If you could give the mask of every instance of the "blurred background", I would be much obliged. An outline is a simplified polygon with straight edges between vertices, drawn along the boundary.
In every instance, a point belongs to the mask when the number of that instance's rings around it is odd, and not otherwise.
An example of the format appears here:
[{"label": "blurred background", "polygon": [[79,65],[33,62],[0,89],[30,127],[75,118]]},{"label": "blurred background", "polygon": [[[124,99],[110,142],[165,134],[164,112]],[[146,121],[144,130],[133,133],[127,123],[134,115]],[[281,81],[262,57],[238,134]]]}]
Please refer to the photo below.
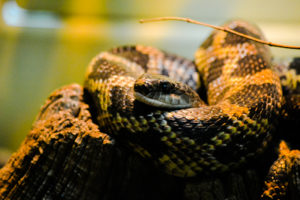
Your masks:
[{"label": "blurred background", "polygon": [[[236,0],[219,1],[215,0],[154,0],[150,1],[130,0],[92,0],[88,1],[72,0],[62,0],[58,1],[48,0],[16,0],[6,1],[0,0],[0,148],[8,149],[12,151],[16,150],[30,129],[41,105],[52,91],[66,84],[75,83],[82,83],[86,67],[91,59],[99,52],[115,46],[130,44],[141,44],[154,46],[192,59],[195,51],[212,30],[209,28],[181,22],[166,22],[139,24],[138,19],[162,16],[173,16],[188,17],[208,23],[218,25],[232,18],[241,18],[258,24],[270,41],[283,44],[300,45],[300,0],[246,0],[242,1]],[[300,51],[272,48],[273,56],[278,57],[287,57],[300,56]]]}]

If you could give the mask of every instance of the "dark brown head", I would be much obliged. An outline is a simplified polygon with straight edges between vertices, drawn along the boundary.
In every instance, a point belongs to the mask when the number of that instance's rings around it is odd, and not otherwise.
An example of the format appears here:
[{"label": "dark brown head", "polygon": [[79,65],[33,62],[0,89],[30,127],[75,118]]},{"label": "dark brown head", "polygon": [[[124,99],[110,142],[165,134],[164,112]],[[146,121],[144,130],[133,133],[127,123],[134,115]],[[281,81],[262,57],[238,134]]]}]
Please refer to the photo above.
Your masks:
[{"label": "dark brown head", "polygon": [[195,91],[185,84],[175,81],[163,75],[144,74],[137,79],[134,85],[134,94],[137,100],[151,106],[155,107],[171,109],[180,109],[193,107],[197,107],[201,101],[198,95]]}]

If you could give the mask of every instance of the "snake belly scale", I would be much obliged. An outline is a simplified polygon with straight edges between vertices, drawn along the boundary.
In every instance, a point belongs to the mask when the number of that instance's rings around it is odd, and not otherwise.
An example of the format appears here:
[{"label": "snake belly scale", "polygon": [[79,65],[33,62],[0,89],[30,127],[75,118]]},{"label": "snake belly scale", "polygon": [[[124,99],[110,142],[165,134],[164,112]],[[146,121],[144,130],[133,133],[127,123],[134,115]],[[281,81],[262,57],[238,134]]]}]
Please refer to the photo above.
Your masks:
[{"label": "snake belly scale", "polygon": [[[203,173],[222,172],[239,165],[264,150],[270,140],[277,116],[280,112],[282,93],[279,79],[272,69],[270,53],[268,47],[235,35],[220,31],[214,31],[195,53],[195,62],[169,54],[151,47],[141,46],[132,46],[120,47],[101,53],[93,59],[88,68],[84,85],[85,91],[91,98],[95,107],[97,119],[100,130],[106,132],[133,149],[144,157],[152,160],[162,169],[168,173],[176,176],[185,177],[195,176]],[[136,99],[135,88],[144,73],[165,75],[176,82],[180,82],[187,87],[196,90],[200,87],[205,87],[207,95],[206,103],[200,100],[189,107],[176,109],[162,108],[146,104]],[[243,21],[231,21],[224,25],[234,30],[259,38],[264,38],[259,29],[252,25]],[[149,83],[145,80],[144,90],[150,90],[148,87]]]}]

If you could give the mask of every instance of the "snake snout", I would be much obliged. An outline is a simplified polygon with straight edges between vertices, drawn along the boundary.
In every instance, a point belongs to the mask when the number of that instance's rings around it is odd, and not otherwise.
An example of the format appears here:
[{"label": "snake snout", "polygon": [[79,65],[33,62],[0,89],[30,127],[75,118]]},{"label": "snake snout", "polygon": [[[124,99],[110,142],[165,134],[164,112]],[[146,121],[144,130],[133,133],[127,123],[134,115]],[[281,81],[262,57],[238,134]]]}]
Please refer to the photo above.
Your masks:
[{"label": "snake snout", "polygon": [[195,103],[200,101],[198,94],[192,89],[188,86],[182,83],[173,80],[165,76],[161,75],[144,74],[135,81],[134,88],[134,94],[137,100],[148,105],[161,108],[174,109],[180,109],[193,107],[197,104]]}]

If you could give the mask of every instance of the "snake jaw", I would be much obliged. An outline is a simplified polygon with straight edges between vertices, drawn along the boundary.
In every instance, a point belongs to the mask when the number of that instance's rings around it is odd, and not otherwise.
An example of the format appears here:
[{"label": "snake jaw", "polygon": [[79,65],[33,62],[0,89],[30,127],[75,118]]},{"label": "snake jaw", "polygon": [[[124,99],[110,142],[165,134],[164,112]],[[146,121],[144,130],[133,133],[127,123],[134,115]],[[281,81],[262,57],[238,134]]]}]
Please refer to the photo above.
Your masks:
[{"label": "snake jaw", "polygon": [[153,97],[146,95],[143,94],[138,92],[134,92],[134,95],[136,99],[137,100],[148,105],[155,107],[171,109],[178,109],[191,108],[192,106],[192,104],[188,102],[185,101],[184,98],[181,97],[175,94],[166,95],[160,94],[158,93],[160,92],[156,92]]}]

